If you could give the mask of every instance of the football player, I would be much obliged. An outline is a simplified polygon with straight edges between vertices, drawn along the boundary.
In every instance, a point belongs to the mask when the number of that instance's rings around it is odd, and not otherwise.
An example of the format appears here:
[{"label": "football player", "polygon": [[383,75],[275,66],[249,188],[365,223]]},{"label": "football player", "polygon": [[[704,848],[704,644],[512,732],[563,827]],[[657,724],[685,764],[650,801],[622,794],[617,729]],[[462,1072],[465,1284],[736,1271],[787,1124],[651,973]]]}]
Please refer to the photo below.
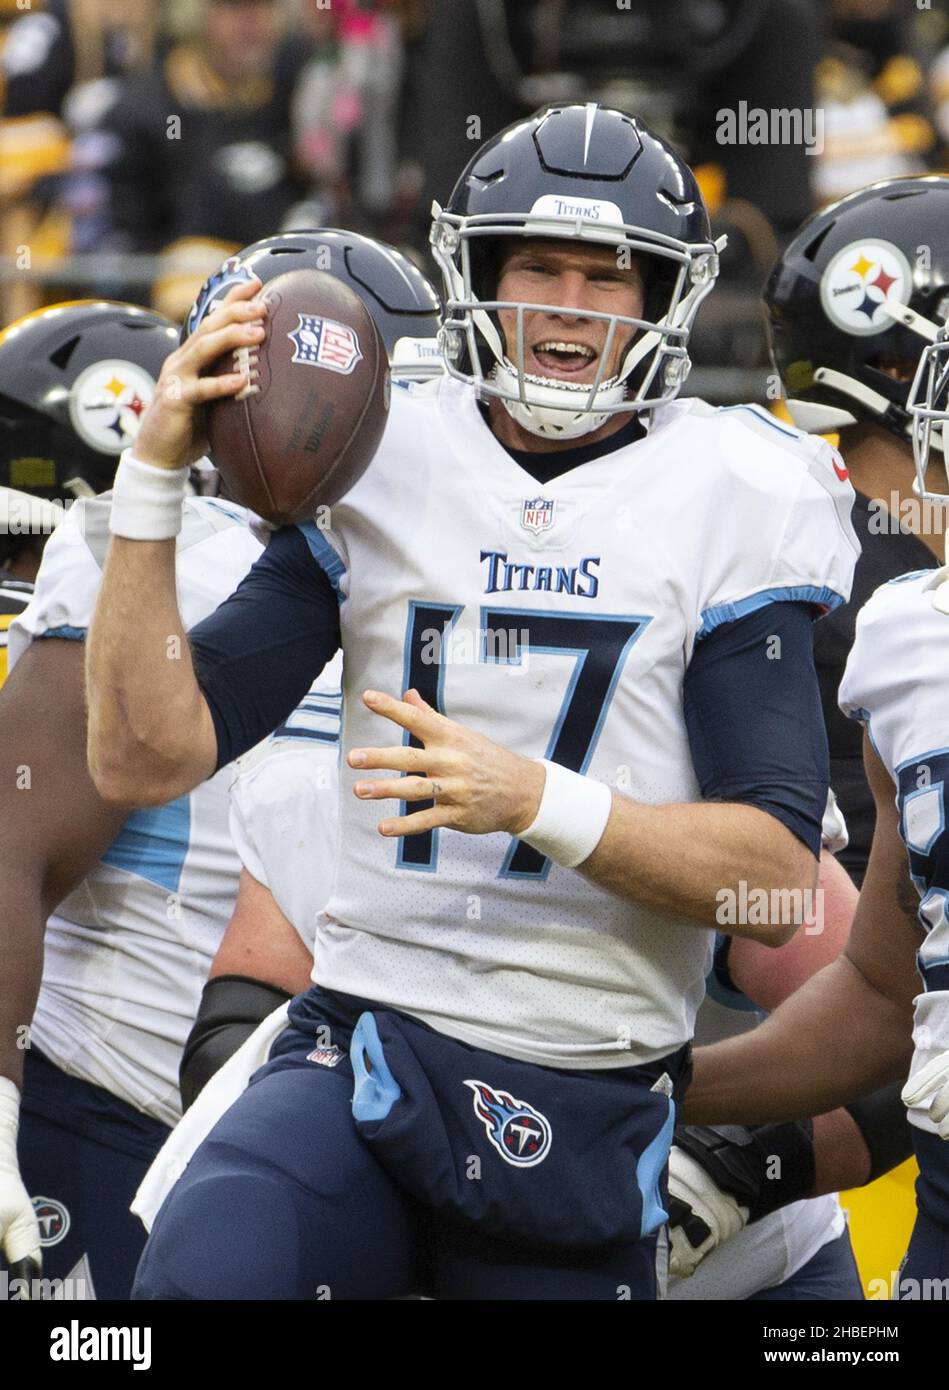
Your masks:
[{"label": "football player", "polygon": [[[924,505],[913,496],[914,468],[906,394],[923,350],[946,315],[949,286],[949,176],[890,179],[870,186],[822,209],[805,223],[774,265],[764,294],[772,355],[794,423],[811,432],[838,432],[856,496],[852,519],[861,543],[852,597],[815,628],[815,649],[831,758],[831,781],[847,822],[849,841],[840,858],[859,886],[865,873],[873,827],[873,798],[864,774],[859,729],[842,715],[836,700],[860,607],[880,584],[908,571],[936,567],[943,559],[943,508]],[[944,484],[942,456],[931,465]]]},{"label": "football player", "polygon": [[[3,902],[4,968],[0,1004],[0,1100],[2,1115],[0,1242],[10,1263],[44,1254],[44,1274],[76,1297],[127,1297],[143,1239],[126,1206],[145,1168],[179,1114],[177,1071],[181,1049],[198,1005],[201,985],[233,905],[239,866],[227,832],[227,773],[172,804],[141,812],[104,803],[86,769],[83,645],[101,573],[110,500],[88,496],[73,503],[47,545],[32,601],[10,628],[11,676],[0,699],[4,824],[0,893]],[[62,496],[80,487],[89,494],[110,484],[118,452],[133,438],[162,366],[179,337],[172,323],[136,306],[96,301],[53,306],[11,326],[0,343],[6,465],[17,480]],[[196,620],[211,611],[261,552],[240,508],[190,497],[177,550],[176,574],[183,603]]]},{"label": "football player", "polygon": [[[851,598],[815,629],[815,647],[831,755],[831,778],[846,813],[850,841],[840,857],[859,885],[865,872],[874,820],[873,797],[864,773],[859,726],[843,716],[836,702],[860,607],[881,583],[910,571],[934,569],[943,547],[944,508],[914,494],[915,474],[907,391],[926,343],[933,340],[949,306],[949,246],[945,230],[949,199],[949,177],[887,179],[822,209],[805,223],[776,263],[765,291],[772,355],[796,423],[814,430],[838,430],[857,495],[852,519],[863,543]],[[823,1180],[854,1187],[886,1172],[913,1151],[897,1083],[849,1105],[849,1114],[821,1120],[816,1140]],[[744,1136],[710,1133],[684,1135],[692,1161],[690,1194],[721,1233],[736,1216],[733,1202],[725,1200],[716,1223],[714,1184],[703,1203],[700,1167],[723,1183],[748,1212],[788,1198],[765,1175],[769,1149]],[[754,946],[734,940],[718,967],[735,980],[750,973],[752,997],[772,1007],[828,961],[811,940],[808,969],[796,980],[787,978],[780,952],[764,960]],[[790,1189],[807,1189],[815,1162],[802,1135],[802,1156]],[[930,461],[930,491],[945,487],[945,462],[941,456]],[[708,1222],[691,1226],[700,1250],[710,1248]],[[698,1254],[681,1246],[680,1252],[690,1263]]]},{"label": "football player", "polygon": [[[907,1254],[891,1290],[894,1298],[921,1299],[949,1275],[949,1009],[946,936],[949,929],[949,837],[946,832],[946,767],[945,655],[949,638],[949,564],[933,574],[928,570],[903,575],[878,588],[858,616],[855,641],[840,690],[841,709],[864,726],[864,760],[875,800],[876,824],[867,875],[848,945],[842,957],[791,998],[753,1036],[698,1053],[693,1118],[743,1121],[809,1113],[844,1103],[887,1080],[907,1080],[903,1088],[920,1174],[916,1184],[917,1216]],[[917,497],[944,508],[948,503],[943,460],[930,457],[949,419],[946,327],[932,322],[932,343],[922,352],[907,402],[914,442]],[[767,1095],[748,1071],[739,1086],[731,1067],[767,1067]],[[830,1071],[822,1063],[831,1048],[836,1064]],[[944,315],[945,297],[936,300]]]},{"label": "football player", "polygon": [[[185,636],[168,565],[197,404],[241,389],[242,377],[200,375],[221,352],[261,341],[264,305],[239,285],[172,358],[157,402],[117,479],[113,540],[90,642],[90,767],[105,797],[154,802],[181,795],[284,719],[340,644],[344,651],[340,858],[333,894],[317,926],[314,987],[295,1001],[272,1059],[201,1146],[159,1214],[138,1274],[139,1297],[395,1296],[426,1286],[439,1297],[655,1297],[666,1162],[720,887],[813,888],[827,786],[826,751],[811,651],[812,614],[846,599],[857,545],[847,521],[853,494],[836,453],[748,407],[725,411],[674,400],[688,367],[688,330],[718,271],[699,188],[679,156],[630,115],[589,104],[550,107],[487,142],[470,163],[432,231],[447,290],[444,342],[449,378],[415,394],[397,392],[374,464],[321,527],[283,528],[237,593],[191,633],[190,661],[158,661],[158,634]],[[793,934],[793,923],[770,920],[733,929],[775,945]],[[377,800],[403,802],[381,820]]]}]

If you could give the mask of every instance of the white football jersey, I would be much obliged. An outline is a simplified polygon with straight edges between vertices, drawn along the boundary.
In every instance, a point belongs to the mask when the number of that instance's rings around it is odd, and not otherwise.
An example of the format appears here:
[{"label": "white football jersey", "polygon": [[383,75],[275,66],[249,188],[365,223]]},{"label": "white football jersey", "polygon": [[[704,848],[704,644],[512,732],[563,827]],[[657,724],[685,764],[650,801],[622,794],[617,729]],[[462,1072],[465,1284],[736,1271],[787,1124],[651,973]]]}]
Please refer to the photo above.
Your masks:
[{"label": "white football jersey", "polygon": [[[228,831],[229,766],[187,795],[166,805],[133,812],[101,860],[47,922],[43,979],[30,1035],[37,1048],[66,1072],[102,1087],[169,1126],[179,1118],[178,1067],[182,1048],[194,1019],[209,967],[233,908],[240,865]],[[32,641],[43,637],[84,638],[94,609],[107,545],[110,501],[105,497],[77,502],[47,544],[32,603],[10,628],[11,666]],[[263,549],[247,527],[244,509],[216,499],[189,498],[177,547],[178,600],[185,629],[207,616],[238,584]]]},{"label": "white football jersey", "polygon": [[[848,520],[853,494],[839,459],[826,443],[785,427],[752,406],[717,411],[695,400],[677,402],[654,415],[647,437],[579,466],[541,487],[492,436],[468,387],[444,380],[434,392],[394,393],[386,434],[371,467],[332,512],[332,529],[306,524],[302,533],[339,592],[344,668],[343,748],[402,742],[400,729],[366,709],[360,697],[367,687],[397,694],[412,686],[449,717],[528,757],[549,757],[649,804],[700,800],[683,713],[683,679],[695,642],[718,626],[781,598],[832,606],[847,599],[858,545]],[[342,763],[341,860],[333,894],[316,930],[316,978],[323,986],[391,1005],[475,1046],[538,1064],[584,1068],[627,1066],[660,1058],[690,1039],[705,977],[706,931],[613,896],[503,834],[475,836],[443,831],[394,840],[379,836],[376,825],[393,807],[353,797],[354,772]]]},{"label": "white football jersey", "polygon": [[338,653],[283,725],[235,763],[235,774],[230,791],[230,824],[233,841],[243,866],[271,893],[281,911],[297,930],[308,952],[313,953],[317,914],[329,899],[337,862],[340,721],[342,658]]},{"label": "white football jersey", "polygon": [[[946,695],[949,666],[949,616],[933,608],[932,592],[941,582],[941,573],[927,570],[900,577],[878,588],[858,614],[855,639],[838,695],[843,712],[865,723],[873,745],[895,784],[901,835],[908,851],[910,872],[921,898],[918,916],[926,936],[916,955],[924,991],[915,999],[913,1075],[949,1046],[949,878],[946,805],[949,782],[949,702]],[[909,1109],[910,1122],[926,1132],[936,1133],[926,1105]]]}]

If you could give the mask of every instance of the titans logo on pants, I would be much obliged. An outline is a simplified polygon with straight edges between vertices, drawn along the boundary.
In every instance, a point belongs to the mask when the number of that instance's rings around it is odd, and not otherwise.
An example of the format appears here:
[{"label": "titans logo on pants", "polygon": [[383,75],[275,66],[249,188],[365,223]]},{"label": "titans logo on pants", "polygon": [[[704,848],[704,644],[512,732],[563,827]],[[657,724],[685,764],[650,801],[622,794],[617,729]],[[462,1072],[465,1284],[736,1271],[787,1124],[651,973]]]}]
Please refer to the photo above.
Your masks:
[{"label": "titans logo on pants", "polygon": [[490,1141],[505,1161],[515,1166],[527,1167],[540,1163],[548,1155],[552,1137],[550,1124],[546,1118],[532,1107],[501,1092],[494,1091],[484,1083],[476,1080],[468,1080],[463,1083],[472,1089],[475,1114],[484,1125]]}]

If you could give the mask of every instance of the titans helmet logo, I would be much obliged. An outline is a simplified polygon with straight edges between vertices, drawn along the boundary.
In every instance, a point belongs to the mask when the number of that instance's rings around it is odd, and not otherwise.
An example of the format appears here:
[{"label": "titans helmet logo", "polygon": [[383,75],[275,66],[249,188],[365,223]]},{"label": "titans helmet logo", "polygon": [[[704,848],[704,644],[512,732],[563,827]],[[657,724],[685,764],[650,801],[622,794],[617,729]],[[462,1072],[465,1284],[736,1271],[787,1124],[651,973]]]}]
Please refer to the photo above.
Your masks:
[{"label": "titans helmet logo", "polygon": [[238,257],[234,256],[227,259],[203,284],[186,319],[185,332],[188,337],[195,331],[206,316],[224,297],[234,285],[249,282],[254,278],[254,272],[246,265],[242,264]]},{"label": "titans helmet logo", "polygon": [[524,1102],[494,1090],[481,1081],[467,1080],[464,1084],[472,1089],[475,1114],[484,1125],[490,1142],[506,1162],[515,1166],[526,1167],[540,1163],[549,1153],[552,1138],[551,1127],[545,1116]]}]

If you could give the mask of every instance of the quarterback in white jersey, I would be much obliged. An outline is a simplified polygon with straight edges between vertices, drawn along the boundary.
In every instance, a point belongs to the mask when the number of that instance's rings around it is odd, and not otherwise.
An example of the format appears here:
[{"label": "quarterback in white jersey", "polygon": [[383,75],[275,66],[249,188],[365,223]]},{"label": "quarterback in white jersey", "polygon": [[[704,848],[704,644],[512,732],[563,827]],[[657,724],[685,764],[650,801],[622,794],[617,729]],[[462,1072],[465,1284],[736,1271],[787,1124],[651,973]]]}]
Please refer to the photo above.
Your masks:
[{"label": "quarterback in white jersey", "polygon": [[[630,116],[592,106],[551,108],[490,142],[474,158],[436,226],[439,252],[451,265],[445,346],[450,379],[393,399],[386,433],[371,467],[332,511],[331,525],[284,527],[234,596],[189,634],[192,660],[178,668],[149,659],[149,630],[184,631],[161,562],[171,534],[157,510],[143,511],[135,477],[167,487],[191,442],[193,404],[238,389],[239,379],[201,377],[213,354],[258,337],[263,306],[238,285],[172,358],[181,391],[162,392],[116,485],[122,501],[90,642],[91,768],[105,796],[147,799],[188,788],[281,722],[338,647],[344,648],[340,860],[333,891],[316,929],[315,986],[294,1002],[269,1064],[203,1144],[159,1214],[138,1275],[139,1297],[294,1297],[322,1282],[338,1297],[404,1294],[424,1286],[439,1297],[610,1297],[655,1297],[666,1162],[721,884],[813,885],[828,778],[810,640],[812,616],[846,599],[855,555],[845,470],[833,451],[749,407],[725,411],[673,400],[685,369],[683,341],[718,264],[694,177],[670,149]],[[148,750],[132,756],[130,712],[161,709]],[[793,933],[793,922],[736,923],[734,931],[775,945]],[[222,1216],[236,1205],[254,1212],[253,1227],[236,1232]],[[434,1232],[437,1271],[422,1270],[422,1230]],[[482,1181],[462,1182],[463,1155],[478,1155]],[[487,246],[477,201],[496,199]],[[284,1235],[302,1224],[310,1236],[290,1253]],[[616,248],[642,251],[643,268],[617,258]],[[375,800],[407,803],[380,822]]]},{"label": "quarterback in white jersey", "polygon": [[[125,1207],[146,1165],[179,1115],[178,1063],[211,961],[230,917],[240,866],[228,832],[228,769],[169,805],[127,812],[80,801],[72,755],[83,756],[82,647],[101,579],[111,503],[107,496],[75,502],[47,545],[31,603],[10,628],[11,696],[30,705],[51,748],[49,762],[32,769],[44,827],[55,820],[53,802],[71,806],[79,822],[57,843],[54,823],[44,901],[57,905],[46,922],[42,975],[33,1010],[19,970],[6,976],[5,1006],[28,1024],[19,1141],[20,1171],[40,1223],[46,1277],[72,1279],[81,1296],[127,1297],[141,1238]],[[176,554],[176,578],[182,606],[197,622],[231,591],[262,551],[243,509],[217,500],[188,499]],[[20,931],[41,911],[30,857],[3,874],[4,899],[37,901]],[[21,739],[14,706],[3,705],[0,726],[18,761],[29,765],[32,748]],[[21,955],[44,948],[39,940],[10,947]],[[63,750],[59,741],[79,737],[79,746]],[[29,853],[38,860],[44,839]]]},{"label": "quarterback in white jersey", "polygon": [[[437,397],[395,398],[384,446],[372,468],[335,509],[332,530],[301,529],[340,594],[340,625],[346,661],[342,746],[370,747],[386,737],[359,691],[417,689],[432,706],[528,757],[550,759],[650,803],[689,803],[701,796],[678,695],[696,643],[718,626],[788,593],[829,605],[847,586],[852,552],[841,546],[850,499],[835,483],[833,454],[826,444],[785,429],[752,407],[718,412],[695,401],[678,402],[654,413],[648,437],[553,480],[542,499],[486,430],[471,391],[446,380]],[[653,1061],[689,1038],[704,987],[707,940],[687,921],[614,897],[503,834],[469,837],[431,832],[394,845],[377,834],[378,811],[351,794],[355,776],[344,768],[340,834],[348,849],[315,941],[322,984],[358,997],[378,997],[473,1045],[549,1066],[604,1068]],[[400,547],[396,581],[373,562],[383,544]],[[732,498],[725,526],[706,525],[723,495]],[[406,894],[405,914],[391,914],[392,893]],[[437,975],[430,968],[433,950],[445,954]],[[537,511],[543,516],[536,533],[524,518]]]}]

